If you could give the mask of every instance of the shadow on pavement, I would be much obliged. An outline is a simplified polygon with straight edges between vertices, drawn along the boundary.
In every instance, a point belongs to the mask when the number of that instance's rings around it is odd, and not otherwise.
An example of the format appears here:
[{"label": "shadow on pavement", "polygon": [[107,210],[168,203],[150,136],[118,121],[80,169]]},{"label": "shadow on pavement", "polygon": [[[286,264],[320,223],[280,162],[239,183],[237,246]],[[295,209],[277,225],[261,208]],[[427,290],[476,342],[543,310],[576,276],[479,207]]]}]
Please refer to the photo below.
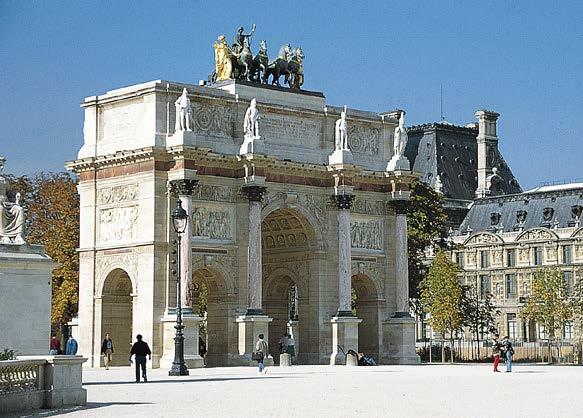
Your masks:
[{"label": "shadow on pavement", "polygon": [[51,417],[74,412],[100,408],[109,406],[132,405],[152,405],[152,403],[148,402],[88,402],[86,406],[67,407],[48,410],[35,410],[8,414],[3,417],[10,418],[47,417]]},{"label": "shadow on pavement", "polygon": [[244,377],[234,377],[200,378],[178,379],[149,380],[147,383],[138,383],[134,381],[110,381],[88,382],[84,382],[82,386],[107,385],[123,385],[127,384],[138,385],[147,385],[164,383],[176,383],[199,382],[228,381],[251,380],[279,379],[284,378],[289,378],[294,376],[268,376]]}]

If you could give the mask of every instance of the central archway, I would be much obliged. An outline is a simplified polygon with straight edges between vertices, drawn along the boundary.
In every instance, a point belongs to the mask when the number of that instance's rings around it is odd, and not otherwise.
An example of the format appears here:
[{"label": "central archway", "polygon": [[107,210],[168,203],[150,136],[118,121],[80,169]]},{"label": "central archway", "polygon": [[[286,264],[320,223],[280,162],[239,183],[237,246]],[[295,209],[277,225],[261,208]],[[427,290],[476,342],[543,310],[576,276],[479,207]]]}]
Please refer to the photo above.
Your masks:
[{"label": "central archway", "polygon": [[[129,365],[128,357],[132,339],[133,306],[132,283],[127,272],[118,268],[111,271],[105,279],[102,291],[101,320],[102,340],[108,332],[114,344],[114,353],[111,364],[113,366],[122,366]],[[101,361],[103,364],[103,357]]]},{"label": "central archway", "polygon": [[[310,335],[318,333],[317,309],[312,309],[312,305],[317,304],[317,299],[309,297],[310,277],[317,277],[317,265],[314,261],[314,250],[318,244],[313,226],[298,209],[282,208],[269,213],[262,222],[263,301],[263,309],[268,316],[273,319],[269,326],[269,350],[274,356],[274,362],[279,363],[279,342],[286,332],[292,335],[295,341],[296,362],[303,364],[317,362],[317,347],[309,347]],[[312,330],[309,324],[315,324]]]}]

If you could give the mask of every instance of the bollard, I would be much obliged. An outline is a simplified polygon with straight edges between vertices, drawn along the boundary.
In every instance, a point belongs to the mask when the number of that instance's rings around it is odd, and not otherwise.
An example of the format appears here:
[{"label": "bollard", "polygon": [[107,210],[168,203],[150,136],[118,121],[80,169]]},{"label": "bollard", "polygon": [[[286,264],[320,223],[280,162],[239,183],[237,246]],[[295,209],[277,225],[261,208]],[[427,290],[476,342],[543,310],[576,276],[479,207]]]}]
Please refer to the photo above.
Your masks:
[{"label": "bollard", "polygon": [[281,367],[290,367],[292,364],[292,359],[290,354],[284,353],[282,354],[280,354],[279,361],[280,368]]},{"label": "bollard", "polygon": [[358,364],[358,360],[356,355],[350,353],[346,355],[346,365],[349,366],[357,366]]}]

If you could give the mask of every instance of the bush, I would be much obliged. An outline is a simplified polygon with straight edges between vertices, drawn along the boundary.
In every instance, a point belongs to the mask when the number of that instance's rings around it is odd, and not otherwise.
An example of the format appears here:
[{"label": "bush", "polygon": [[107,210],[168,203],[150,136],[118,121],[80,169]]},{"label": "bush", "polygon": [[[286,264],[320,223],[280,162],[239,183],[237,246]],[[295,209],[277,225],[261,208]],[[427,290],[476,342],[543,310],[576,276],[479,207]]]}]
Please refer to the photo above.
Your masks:
[{"label": "bush", "polygon": [[16,358],[16,351],[5,348],[1,353],[0,351],[0,361],[5,360],[15,360]]}]

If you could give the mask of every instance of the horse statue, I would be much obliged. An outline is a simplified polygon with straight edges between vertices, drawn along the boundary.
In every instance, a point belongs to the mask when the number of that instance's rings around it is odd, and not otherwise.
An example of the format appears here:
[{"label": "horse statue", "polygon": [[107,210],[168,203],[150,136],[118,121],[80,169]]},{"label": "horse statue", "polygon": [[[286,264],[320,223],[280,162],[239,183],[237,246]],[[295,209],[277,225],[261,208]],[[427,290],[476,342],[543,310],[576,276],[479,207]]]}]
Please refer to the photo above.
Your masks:
[{"label": "horse statue", "polygon": [[273,62],[268,65],[263,77],[263,83],[269,83],[269,76],[272,76],[271,84],[274,85],[280,86],[280,79],[281,75],[285,75],[285,82],[287,83],[289,78],[288,61],[292,54],[292,49],[289,43],[282,46],[279,51],[278,56]]},{"label": "horse statue", "polygon": [[289,58],[288,63],[289,78],[285,78],[288,84],[291,89],[300,89],[304,82],[303,64],[303,60],[305,57],[301,48],[302,47],[297,47],[291,57]]},{"label": "horse statue", "polygon": [[243,39],[243,46],[239,53],[232,52],[232,58],[233,74],[235,79],[245,79],[250,82],[251,69],[253,62],[253,55],[250,48],[248,36]]},{"label": "horse statue", "polygon": [[263,76],[266,72],[268,64],[268,57],[266,41],[261,39],[259,46],[259,52],[255,56],[252,63],[250,74],[250,81],[261,82]]}]

